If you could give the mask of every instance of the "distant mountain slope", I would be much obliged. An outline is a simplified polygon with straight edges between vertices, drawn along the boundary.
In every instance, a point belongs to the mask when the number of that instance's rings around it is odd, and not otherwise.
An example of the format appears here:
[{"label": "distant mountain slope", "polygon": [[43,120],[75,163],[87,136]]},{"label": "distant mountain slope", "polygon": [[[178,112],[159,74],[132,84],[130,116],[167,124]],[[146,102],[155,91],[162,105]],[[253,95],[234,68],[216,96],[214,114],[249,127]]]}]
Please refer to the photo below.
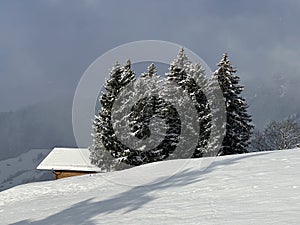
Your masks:
[{"label": "distant mountain slope", "polygon": [[62,179],[54,181],[28,184],[15,187],[0,193],[0,205],[1,223],[6,224],[41,224],[45,225],[56,224],[89,224],[128,224],[132,225],[139,224],[214,224],[273,224],[299,224],[300,218],[300,149],[292,150],[254,153],[221,157],[164,161],[145,165],[122,171]]},{"label": "distant mountain slope", "polygon": [[52,148],[56,146],[76,147],[75,139],[74,139],[72,127],[72,98],[62,98],[60,99],[53,99],[52,101],[36,104],[14,112],[10,112],[0,113],[0,160],[2,160],[15,157],[32,149],[47,148]]},{"label": "distant mountain slope", "polygon": [[36,170],[36,168],[39,164],[48,154],[51,151],[47,149],[33,149],[15,158],[11,158],[6,160],[0,161],[0,191],[10,188],[14,186],[26,183],[53,179],[51,172],[41,171]]}]

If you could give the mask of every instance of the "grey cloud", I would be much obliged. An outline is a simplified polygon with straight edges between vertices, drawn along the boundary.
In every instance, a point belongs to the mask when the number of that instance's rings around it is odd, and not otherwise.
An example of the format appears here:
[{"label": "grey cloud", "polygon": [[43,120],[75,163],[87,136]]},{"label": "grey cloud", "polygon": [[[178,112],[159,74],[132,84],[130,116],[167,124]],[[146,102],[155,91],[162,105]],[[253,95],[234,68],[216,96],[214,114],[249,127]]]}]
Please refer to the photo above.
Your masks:
[{"label": "grey cloud", "polygon": [[[298,86],[300,80],[298,76],[300,69],[297,62],[299,54],[299,31],[297,23],[300,18],[299,10],[300,4],[296,1],[257,1],[133,1],[7,1],[1,3],[0,12],[0,78],[0,110],[5,111],[61,95],[73,94],[77,83],[84,71],[91,62],[106,51],[126,42],[144,39],[158,39],[176,42],[193,50],[203,58],[213,70],[223,52],[228,52],[242,79],[242,83],[246,85],[245,97],[249,99],[250,109],[254,115],[254,122],[260,125],[270,119],[277,119],[300,110],[300,101],[297,97],[300,93]],[[275,76],[285,76],[286,94],[282,96],[282,85]],[[288,100],[293,98],[293,103]]]}]

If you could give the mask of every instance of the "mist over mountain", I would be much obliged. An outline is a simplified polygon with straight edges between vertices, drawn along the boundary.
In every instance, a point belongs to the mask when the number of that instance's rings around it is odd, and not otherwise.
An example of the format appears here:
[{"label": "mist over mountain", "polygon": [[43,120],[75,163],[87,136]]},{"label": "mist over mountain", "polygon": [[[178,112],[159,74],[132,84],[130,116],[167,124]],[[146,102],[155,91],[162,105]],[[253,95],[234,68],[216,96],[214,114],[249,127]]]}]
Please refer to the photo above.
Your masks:
[{"label": "mist over mountain", "polygon": [[72,128],[72,118],[71,114],[72,104],[72,97],[66,97],[64,98],[54,99],[51,101],[35,104],[13,112],[4,112],[0,113],[0,160],[15,157],[32,149],[39,149],[43,148],[50,149],[56,146],[61,146],[72,147],[76,146]]}]

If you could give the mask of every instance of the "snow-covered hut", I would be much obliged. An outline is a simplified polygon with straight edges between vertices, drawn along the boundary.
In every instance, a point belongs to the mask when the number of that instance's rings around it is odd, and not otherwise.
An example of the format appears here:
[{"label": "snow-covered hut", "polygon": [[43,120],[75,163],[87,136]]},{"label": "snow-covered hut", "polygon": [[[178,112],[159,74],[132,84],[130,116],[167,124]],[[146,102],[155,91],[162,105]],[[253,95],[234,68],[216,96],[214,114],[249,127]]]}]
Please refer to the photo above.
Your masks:
[{"label": "snow-covered hut", "polygon": [[82,148],[54,148],[42,162],[38,165],[37,170],[49,170],[53,171],[56,179],[64,178],[67,177],[87,174],[100,172],[100,168],[96,167],[96,166],[91,164],[89,157],[90,153],[88,149]]}]

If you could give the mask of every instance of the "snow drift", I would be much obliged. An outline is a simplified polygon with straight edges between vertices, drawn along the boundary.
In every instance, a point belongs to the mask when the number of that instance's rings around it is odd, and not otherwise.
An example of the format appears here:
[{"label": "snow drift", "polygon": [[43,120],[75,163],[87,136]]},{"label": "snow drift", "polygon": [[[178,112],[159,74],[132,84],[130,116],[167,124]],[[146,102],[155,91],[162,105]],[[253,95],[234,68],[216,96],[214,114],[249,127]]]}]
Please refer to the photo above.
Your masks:
[{"label": "snow drift", "polygon": [[27,184],[15,187],[0,193],[0,211],[2,224],[127,224],[282,224],[299,224],[300,218],[300,149],[293,150],[255,153],[212,158],[173,160],[149,164],[117,172],[68,178],[59,180]]}]

